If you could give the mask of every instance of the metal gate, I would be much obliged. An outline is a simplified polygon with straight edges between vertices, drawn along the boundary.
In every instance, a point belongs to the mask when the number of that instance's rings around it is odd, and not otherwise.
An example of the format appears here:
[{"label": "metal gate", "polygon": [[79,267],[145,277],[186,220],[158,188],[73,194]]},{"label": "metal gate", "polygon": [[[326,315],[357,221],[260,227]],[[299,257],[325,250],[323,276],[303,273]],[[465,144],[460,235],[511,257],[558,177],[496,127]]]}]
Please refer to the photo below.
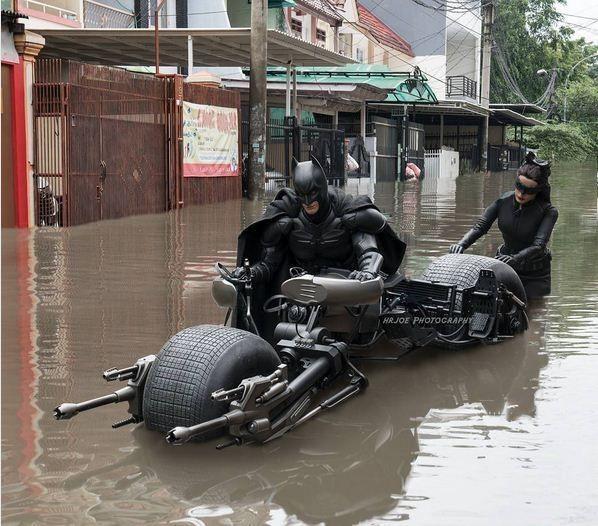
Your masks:
[{"label": "metal gate", "polygon": [[[312,156],[318,159],[324,169],[329,184],[335,186],[345,186],[345,150],[344,131],[342,130],[327,128],[321,128],[305,125],[293,125],[293,157],[300,162],[309,160]],[[289,119],[290,123],[293,123],[294,119]]]},{"label": "metal gate", "polygon": [[425,173],[424,167],[425,163],[425,132],[423,124],[412,122],[407,122],[405,125],[405,153],[401,164],[400,179],[405,180],[405,168],[407,163],[413,163],[419,167],[424,177]]},{"label": "metal gate", "polygon": [[[291,117],[282,122],[271,121],[267,123],[266,154],[266,168],[265,181],[266,191],[272,192],[283,186],[291,186],[291,162],[293,158],[300,162],[310,160],[313,155],[322,165],[330,185],[339,186],[345,186],[345,151],[344,130],[321,128],[305,125],[297,125],[295,119]],[[242,122],[243,180],[244,193],[246,193],[248,177],[249,124],[246,120]]]},{"label": "metal gate", "polygon": [[[266,145],[265,188],[267,192],[274,192],[283,187],[289,187],[291,184],[291,167],[293,136],[294,130],[292,124],[282,121],[269,121],[266,126]],[[242,164],[243,190],[244,195],[247,195],[247,191],[249,163],[248,159],[249,153],[249,121],[243,121],[241,129],[242,143],[242,152],[243,160]]]},{"label": "metal gate", "polygon": [[42,59],[37,62],[33,97],[36,140],[35,186],[36,190],[37,224],[67,226],[136,214],[161,212],[167,209],[167,152],[165,82],[160,79],[115,68],[51,59]]},{"label": "metal gate", "polygon": [[397,120],[378,116],[373,116],[372,121],[374,126],[376,137],[376,182],[392,181],[396,181],[399,164],[399,130]]}]

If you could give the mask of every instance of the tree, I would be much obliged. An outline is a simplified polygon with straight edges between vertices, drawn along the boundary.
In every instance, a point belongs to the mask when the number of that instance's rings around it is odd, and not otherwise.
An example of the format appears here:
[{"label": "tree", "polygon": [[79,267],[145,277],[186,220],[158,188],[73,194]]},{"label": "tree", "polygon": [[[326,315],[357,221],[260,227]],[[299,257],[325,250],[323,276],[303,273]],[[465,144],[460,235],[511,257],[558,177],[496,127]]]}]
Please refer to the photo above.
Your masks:
[{"label": "tree", "polygon": [[[526,99],[532,102],[538,99],[546,89],[546,82],[535,73],[540,69],[550,70],[554,67],[558,68],[558,83],[564,82],[566,75],[577,61],[598,51],[598,46],[573,37],[574,31],[569,27],[560,25],[563,16],[556,9],[561,2],[557,0],[497,0],[495,21],[493,33],[495,42],[493,50],[491,73],[491,102],[515,103],[522,102],[505,78],[498,62],[502,55],[508,71],[521,90]],[[588,75],[588,71],[596,73],[590,62],[577,67],[570,80],[574,81]]]},{"label": "tree", "polygon": [[526,138],[527,145],[533,148],[538,148],[540,157],[552,160],[570,160],[581,161],[586,160],[593,150],[593,144],[579,127],[573,124],[568,124],[561,123],[557,124],[548,124],[534,127],[527,131]]},{"label": "tree", "polygon": [[567,124],[577,127],[590,145],[590,150],[593,155],[598,156],[598,79],[587,76],[575,82],[570,83],[567,90],[563,87],[557,92],[557,98],[560,107],[563,107],[565,94],[567,94]]}]

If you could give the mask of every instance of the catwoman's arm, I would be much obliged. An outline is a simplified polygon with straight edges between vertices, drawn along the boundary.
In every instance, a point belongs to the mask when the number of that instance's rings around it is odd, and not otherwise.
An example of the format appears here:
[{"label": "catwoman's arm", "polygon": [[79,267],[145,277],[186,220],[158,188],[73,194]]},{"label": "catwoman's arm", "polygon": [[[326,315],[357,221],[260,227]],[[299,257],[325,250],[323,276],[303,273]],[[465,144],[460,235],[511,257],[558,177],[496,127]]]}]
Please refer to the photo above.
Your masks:
[{"label": "catwoman's arm", "polygon": [[515,263],[519,265],[529,259],[533,259],[544,252],[558,217],[558,211],[554,206],[549,206],[545,211],[543,219],[540,224],[532,245],[529,246],[512,256]]}]

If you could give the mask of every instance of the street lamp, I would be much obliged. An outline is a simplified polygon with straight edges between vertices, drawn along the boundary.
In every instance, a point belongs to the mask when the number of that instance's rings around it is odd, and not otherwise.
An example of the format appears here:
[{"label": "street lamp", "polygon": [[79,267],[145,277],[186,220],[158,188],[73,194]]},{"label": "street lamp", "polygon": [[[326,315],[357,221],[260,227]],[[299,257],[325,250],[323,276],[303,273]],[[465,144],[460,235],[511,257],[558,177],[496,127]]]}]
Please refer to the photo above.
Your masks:
[{"label": "street lamp", "polygon": [[564,101],[563,114],[563,122],[567,122],[567,91],[569,79],[573,71],[578,65],[587,60],[594,59],[598,57],[598,53],[585,57],[580,60],[575,64],[571,68],[566,78],[565,85]]}]

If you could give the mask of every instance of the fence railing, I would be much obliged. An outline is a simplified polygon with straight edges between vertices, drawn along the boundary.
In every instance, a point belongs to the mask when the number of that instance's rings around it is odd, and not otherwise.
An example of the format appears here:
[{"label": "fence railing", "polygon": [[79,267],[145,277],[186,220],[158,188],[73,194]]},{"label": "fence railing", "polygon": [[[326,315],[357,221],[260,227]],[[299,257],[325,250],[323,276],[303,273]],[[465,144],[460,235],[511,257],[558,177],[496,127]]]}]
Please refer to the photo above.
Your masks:
[{"label": "fence railing", "polygon": [[84,0],[83,5],[83,15],[85,27],[94,28],[132,28],[136,27],[135,13],[110,6],[91,0]]},{"label": "fence railing", "polygon": [[515,170],[523,163],[526,148],[524,146],[500,145],[490,145],[488,148],[488,169],[493,172],[498,171]]},{"label": "fence railing", "polygon": [[[293,119],[282,121],[269,121],[266,127],[266,168],[265,187],[267,192],[273,192],[280,188],[291,184],[292,159],[294,158],[299,162],[309,160],[313,155],[321,162],[330,185],[343,186],[345,174],[344,167],[345,154],[344,133],[340,130],[328,128],[321,128],[314,125],[297,125]],[[248,159],[249,149],[249,125],[248,121],[243,121],[241,127],[244,186],[247,182]]]},{"label": "fence railing", "polygon": [[424,161],[426,177],[428,178],[441,177],[456,177],[459,172],[459,152],[453,150],[439,149],[434,150],[425,150]]},{"label": "fence railing", "polygon": [[477,97],[477,82],[470,78],[462,75],[457,76],[448,76],[446,79],[446,94],[447,98],[456,97],[466,97],[476,99]]},{"label": "fence railing", "polygon": [[34,0],[20,0],[19,5],[23,7],[42,12],[47,14],[52,15],[69,20],[74,21],[78,21],[78,16],[77,12],[63,8],[41,2]]}]

